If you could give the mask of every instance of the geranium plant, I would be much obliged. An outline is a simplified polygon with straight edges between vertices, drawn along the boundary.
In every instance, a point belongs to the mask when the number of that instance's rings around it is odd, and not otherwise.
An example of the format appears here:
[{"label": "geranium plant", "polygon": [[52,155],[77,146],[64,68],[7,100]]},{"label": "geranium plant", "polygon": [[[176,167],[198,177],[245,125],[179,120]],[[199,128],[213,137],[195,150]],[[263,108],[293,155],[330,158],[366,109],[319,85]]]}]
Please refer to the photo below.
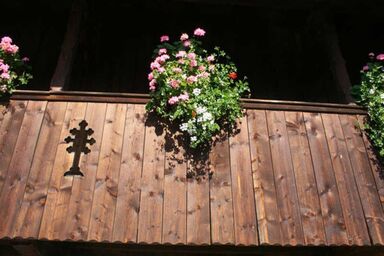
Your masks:
[{"label": "geranium plant", "polygon": [[381,159],[384,159],[384,54],[375,55],[374,53],[370,53],[369,55],[370,61],[361,69],[361,83],[353,87],[353,94],[357,100],[358,103],[366,107],[368,112],[368,121],[364,128],[373,144],[376,148]]},{"label": "geranium plant", "polygon": [[19,47],[13,43],[10,37],[5,36],[1,39],[0,46],[0,97],[13,92],[14,89],[20,85],[24,85],[28,83],[32,76],[29,72],[30,68],[26,63],[30,60],[26,57],[21,58],[19,52]]},{"label": "geranium plant", "polygon": [[178,122],[180,130],[189,138],[189,144],[192,149],[200,146],[209,144],[213,136],[220,132],[224,127],[231,127],[242,114],[242,109],[240,105],[240,97],[249,91],[248,84],[245,79],[238,79],[236,67],[223,50],[215,47],[212,53],[203,48],[200,40],[206,33],[203,29],[197,28],[191,37],[185,33],[181,34],[180,39],[173,42],[169,42],[169,36],[165,35],[161,36],[160,43],[154,52],[154,60],[150,65],[151,71],[148,75],[151,100],[146,106],[148,111],[154,111],[162,117],[174,122]]}]

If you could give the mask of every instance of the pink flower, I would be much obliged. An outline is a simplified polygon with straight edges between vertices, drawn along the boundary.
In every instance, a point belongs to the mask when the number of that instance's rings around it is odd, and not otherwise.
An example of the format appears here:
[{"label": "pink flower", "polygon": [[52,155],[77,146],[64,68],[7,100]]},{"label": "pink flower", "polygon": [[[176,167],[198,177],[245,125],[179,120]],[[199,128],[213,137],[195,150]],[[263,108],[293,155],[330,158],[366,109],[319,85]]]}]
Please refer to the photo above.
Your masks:
[{"label": "pink flower", "polygon": [[189,38],[188,34],[184,33],[183,33],[180,38],[181,41],[184,41],[189,39]]},{"label": "pink flower", "polygon": [[194,60],[196,58],[196,54],[192,52],[190,53],[188,53],[187,57],[192,60]]},{"label": "pink flower", "polygon": [[184,59],[179,59],[178,62],[180,64],[184,64],[185,63]]},{"label": "pink flower", "polygon": [[187,92],[185,92],[185,93],[178,96],[178,99],[184,101],[188,100],[189,98],[189,96]]},{"label": "pink flower", "polygon": [[19,49],[19,47],[15,45],[10,45],[6,51],[13,54],[17,53]]},{"label": "pink flower", "polygon": [[184,47],[189,47],[191,44],[192,43],[188,40],[187,40],[183,42]]},{"label": "pink flower", "polygon": [[27,57],[23,57],[22,60],[23,62],[27,62],[31,60]]},{"label": "pink flower", "polygon": [[174,68],[173,69],[172,68],[173,72],[177,73],[181,73],[182,71],[182,69],[180,68],[176,68],[178,67]]},{"label": "pink flower", "polygon": [[167,49],[166,48],[163,48],[159,49],[158,55],[159,53],[159,55],[166,54],[167,53]]},{"label": "pink flower", "polygon": [[196,30],[195,28],[194,35],[197,36],[204,36],[206,32],[202,29],[201,28],[197,28]]},{"label": "pink flower", "polygon": [[190,61],[190,66],[192,67],[196,67],[197,65],[197,61],[193,59],[193,60]]},{"label": "pink flower", "polygon": [[148,79],[149,81],[153,80],[154,77],[152,72],[148,74]]},{"label": "pink flower", "polygon": [[155,61],[151,63],[150,66],[150,67],[152,70],[160,68],[162,66],[157,62]]},{"label": "pink flower", "polygon": [[172,88],[174,88],[175,89],[179,87],[179,81],[178,81],[174,79],[172,80],[171,80],[170,84]]},{"label": "pink flower", "polygon": [[0,64],[1,64],[5,61],[3,59],[0,59]]},{"label": "pink flower", "polygon": [[186,56],[186,52],[184,51],[179,51],[175,56],[178,58],[185,57]]},{"label": "pink flower", "polygon": [[168,101],[169,104],[172,105],[173,105],[179,101],[179,98],[176,96],[172,96],[174,97],[171,97]]},{"label": "pink flower", "polygon": [[165,72],[165,68],[161,67],[160,67],[157,69],[159,73],[161,73]]},{"label": "pink flower", "polygon": [[170,56],[166,54],[165,54],[161,56],[160,57],[163,62],[164,60],[164,62],[170,58]]},{"label": "pink flower", "polygon": [[162,35],[160,38],[160,42],[170,41],[169,40],[169,36],[167,35]]},{"label": "pink flower", "polygon": [[152,92],[153,91],[156,89],[156,85],[157,83],[155,79],[154,79],[150,81],[149,84],[149,88]]},{"label": "pink flower", "polygon": [[10,77],[9,73],[2,73],[0,76],[2,78],[7,80],[11,78]]},{"label": "pink flower", "polygon": [[362,70],[364,71],[368,71],[369,69],[368,65],[364,65],[366,66],[363,66]]},{"label": "pink flower", "polygon": [[11,44],[12,43],[12,39],[10,37],[6,36],[1,39],[1,43],[7,44]]},{"label": "pink flower", "polygon": [[208,72],[204,72],[200,75],[204,78],[210,77],[209,76],[210,74]]},{"label": "pink flower", "polygon": [[5,64],[0,64],[0,70],[1,70],[6,73],[6,71],[7,73],[9,69],[9,65]]},{"label": "pink flower", "polygon": [[187,79],[187,83],[191,84],[195,82],[197,82],[197,77],[195,76],[189,76]]},{"label": "pink flower", "polygon": [[381,54],[377,55],[376,59],[380,61],[384,61],[384,54]]},{"label": "pink flower", "polygon": [[207,61],[210,62],[214,61],[214,57],[215,56],[211,55],[207,57]]},{"label": "pink flower", "polygon": [[206,67],[202,65],[200,66],[199,66],[198,70],[201,71],[205,71],[206,69]]}]

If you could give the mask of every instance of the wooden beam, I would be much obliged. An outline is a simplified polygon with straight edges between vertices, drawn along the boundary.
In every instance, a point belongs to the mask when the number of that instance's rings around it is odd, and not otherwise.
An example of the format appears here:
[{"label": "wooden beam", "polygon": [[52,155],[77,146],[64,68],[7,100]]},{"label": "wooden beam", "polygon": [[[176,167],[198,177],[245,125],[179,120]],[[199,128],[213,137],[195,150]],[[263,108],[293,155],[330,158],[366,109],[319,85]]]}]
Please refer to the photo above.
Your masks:
[{"label": "wooden beam", "polygon": [[351,87],[351,83],[343,55],[339,44],[339,40],[336,28],[327,6],[321,6],[320,8],[316,8],[312,13],[309,18],[309,26],[313,29],[317,29],[318,39],[323,46],[324,50],[328,57],[330,67],[333,77],[341,102],[346,103],[353,103],[354,100],[350,93]]},{"label": "wooden beam", "polygon": [[17,251],[20,256],[39,256],[41,255],[38,249],[34,244],[30,243],[23,243],[17,244],[17,243],[12,245],[13,249]]},{"label": "wooden beam", "polygon": [[68,86],[72,69],[72,64],[75,58],[82,24],[84,14],[85,0],[73,0],[72,7],[69,16],[67,25],[67,29],[62,45],[61,50],[55,70],[53,76],[51,80],[51,90],[58,91],[65,90]]}]

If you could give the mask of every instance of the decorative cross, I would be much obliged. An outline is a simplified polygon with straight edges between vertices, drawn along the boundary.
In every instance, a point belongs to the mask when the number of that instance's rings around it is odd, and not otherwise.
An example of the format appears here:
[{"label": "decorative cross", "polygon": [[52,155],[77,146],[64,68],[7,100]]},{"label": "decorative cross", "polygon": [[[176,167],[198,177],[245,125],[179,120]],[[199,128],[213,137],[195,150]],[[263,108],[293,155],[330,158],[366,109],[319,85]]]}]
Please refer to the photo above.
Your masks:
[{"label": "decorative cross", "polygon": [[86,130],[88,123],[84,120],[79,123],[80,130],[74,128],[69,131],[75,137],[68,136],[65,140],[66,143],[74,143],[66,149],[68,153],[75,153],[73,162],[72,166],[69,171],[65,172],[63,176],[74,175],[79,175],[84,176],[80,170],[79,165],[81,153],[87,154],[92,151],[86,146],[88,142],[91,146],[96,142],[94,138],[87,139],[91,135],[95,132],[91,129]]}]

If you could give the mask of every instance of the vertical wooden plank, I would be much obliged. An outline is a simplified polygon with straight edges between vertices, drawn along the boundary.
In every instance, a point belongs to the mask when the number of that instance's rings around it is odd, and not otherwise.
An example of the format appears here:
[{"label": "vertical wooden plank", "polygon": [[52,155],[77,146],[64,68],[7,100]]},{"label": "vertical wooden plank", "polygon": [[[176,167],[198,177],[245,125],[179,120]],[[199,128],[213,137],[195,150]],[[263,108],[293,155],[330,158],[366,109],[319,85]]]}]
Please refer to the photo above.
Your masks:
[{"label": "vertical wooden plank", "polygon": [[260,244],[281,244],[282,242],[280,223],[279,212],[277,206],[277,199],[272,162],[266,116],[265,110],[247,110],[248,120],[248,124],[250,143],[252,169],[254,184],[256,209],[257,213]]},{"label": "vertical wooden plank", "polygon": [[267,121],[269,132],[272,159],[277,196],[277,203],[280,215],[280,219],[281,223],[283,244],[296,245],[304,244],[304,236],[301,221],[299,203],[297,195],[296,187],[290,149],[288,139],[284,112],[278,111],[267,111]]},{"label": "vertical wooden plank", "polygon": [[384,171],[381,167],[381,165],[380,161],[376,155],[375,149],[374,148],[366,134],[363,129],[366,121],[366,117],[361,115],[357,115],[358,124],[360,128],[361,132],[361,135],[369,158],[370,164],[372,171],[376,184],[378,191],[379,197],[383,208],[384,210]]},{"label": "vertical wooden plank", "polygon": [[[166,146],[166,154],[164,178],[164,203],[162,243],[177,244],[186,244],[186,228],[187,196],[186,191],[187,187],[186,178],[186,172],[187,166],[184,157],[184,150],[182,146],[172,145],[168,149]],[[177,132],[174,136],[178,136]]]},{"label": "vertical wooden plank", "polygon": [[[196,245],[208,245],[211,243],[210,228],[210,215],[209,192],[209,181],[207,177],[202,178],[197,180],[195,178],[191,178],[187,180],[187,244]],[[194,168],[192,161],[188,161],[188,168]],[[195,162],[200,162],[200,156],[196,156]]]},{"label": "vertical wooden plank", "polygon": [[255,196],[253,188],[254,184],[253,183],[251,162],[247,118],[244,116],[237,122],[239,133],[234,136],[229,138],[232,188],[234,215],[234,219],[235,243],[239,245],[258,245],[257,220],[255,204]]},{"label": "vertical wooden plank", "polygon": [[311,153],[309,147],[307,135],[304,123],[303,114],[300,112],[285,112],[288,137],[291,153],[293,166],[295,174],[296,186],[297,192],[299,199],[302,223],[304,234],[305,243],[308,245],[317,245],[326,244],[325,232],[321,212],[318,193],[312,162]]},{"label": "vertical wooden plank", "polygon": [[210,194],[211,222],[211,228],[212,244],[235,244],[234,221],[233,209],[231,171],[230,166],[230,159],[229,144],[228,139],[224,141],[218,141],[214,146],[210,154],[210,167],[213,174],[211,179]]},{"label": "vertical wooden plank", "polygon": [[37,142],[39,133],[47,103],[44,101],[30,101],[27,106],[25,114],[9,167],[8,168],[8,173],[3,188],[3,192],[0,197],[0,220],[0,237],[9,236],[13,236],[13,230],[18,211],[20,208],[34,154],[34,152]]},{"label": "vertical wooden plank", "polygon": [[[60,142],[57,148],[56,156],[54,161],[52,175],[49,183],[46,202],[45,203],[44,211],[40,227],[39,236],[40,239],[47,239],[51,240],[56,239],[60,239],[60,229],[55,231],[55,225],[60,226],[65,224],[65,218],[57,218],[57,213],[68,210],[68,206],[65,202],[65,198],[69,198],[72,185],[73,177],[63,176],[66,171],[68,171],[72,164],[73,160],[73,154],[69,154],[66,149],[69,145],[63,140],[70,135],[70,130],[77,127],[84,118],[87,106],[87,103],[80,103],[69,102],[67,108],[64,119],[62,130],[59,138]],[[58,211],[55,210],[57,206]],[[56,212],[56,218],[54,217]]]},{"label": "vertical wooden plank", "polygon": [[339,245],[348,244],[348,238],[339,195],[328,147],[322,122],[321,115],[317,113],[304,113],[304,117],[307,135],[316,179],[322,213],[326,237],[328,245]]},{"label": "vertical wooden plank", "polygon": [[118,188],[118,194],[116,206],[116,211],[113,232],[113,241],[128,242],[137,242],[137,235],[138,221],[140,206],[141,177],[143,164],[145,126],[144,121],[145,117],[145,109],[144,105],[133,104],[128,106],[125,122],[125,133],[123,143],[123,147]]},{"label": "vertical wooden plank", "polygon": [[19,133],[24,116],[25,110],[27,105],[27,101],[11,101],[8,107],[3,111],[7,112],[2,116],[2,120],[0,126],[0,159],[1,157],[0,166],[0,193],[1,193],[4,182],[7,175],[8,167],[11,160],[12,156]]},{"label": "vertical wooden plank", "polygon": [[60,237],[65,237],[66,239],[79,240],[86,240],[88,236],[91,211],[92,207],[93,195],[95,186],[97,169],[98,168],[100,151],[105,120],[107,104],[103,103],[88,103],[87,110],[86,109],[85,120],[89,123],[88,127],[93,129],[95,133],[91,136],[95,139],[96,143],[91,146],[91,151],[88,155],[83,155],[81,160],[80,169],[84,171],[84,177],[76,177],[73,181],[73,185],[66,215],[65,225],[61,227]]},{"label": "vertical wooden plank", "polygon": [[49,102],[46,109],[32,164],[24,195],[15,225],[14,230],[14,236],[27,237],[38,237],[40,225],[47,196],[47,191],[49,182],[52,172],[56,155],[57,148],[61,138],[59,138],[63,123],[67,106],[67,102]]},{"label": "vertical wooden plank", "polygon": [[340,122],[338,115],[334,114],[322,114],[323,121],[327,140],[329,148],[334,171],[341,200],[341,203],[348,235],[350,240],[350,243],[360,245],[369,245],[370,241],[362,207],[354,178],[353,172]]},{"label": "vertical wooden plank", "polygon": [[107,109],[102,142],[100,153],[100,158],[96,178],[90,222],[89,227],[88,240],[105,241],[111,241],[112,239],[113,226],[118,190],[118,181],[120,166],[126,112],[127,108],[127,104],[108,104]]},{"label": "vertical wooden plank", "polygon": [[371,239],[374,245],[383,245],[384,241],[384,214],[379,197],[367,154],[360,130],[356,127],[357,121],[356,117],[352,115],[339,115],[346,142],[347,147],[352,166],[363,208]]},{"label": "vertical wooden plank", "polygon": [[142,177],[140,207],[138,229],[138,243],[161,243],[162,233],[163,207],[164,187],[164,167],[165,161],[164,138],[164,134],[156,134],[156,123],[151,120],[147,120],[145,135],[144,157],[143,172]]}]

